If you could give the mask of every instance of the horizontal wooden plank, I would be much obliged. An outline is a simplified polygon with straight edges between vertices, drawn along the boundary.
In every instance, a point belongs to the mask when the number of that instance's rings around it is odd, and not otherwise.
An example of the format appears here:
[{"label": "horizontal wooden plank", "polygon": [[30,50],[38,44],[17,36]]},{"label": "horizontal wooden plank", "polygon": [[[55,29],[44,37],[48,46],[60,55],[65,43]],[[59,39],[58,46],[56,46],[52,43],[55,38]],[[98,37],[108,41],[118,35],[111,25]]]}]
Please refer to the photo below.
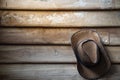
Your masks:
[{"label": "horizontal wooden plank", "polygon": [[68,10],[72,9],[73,10],[88,9],[119,9],[120,7],[120,1],[118,0],[64,0],[66,1],[62,0],[0,0],[0,9],[21,9],[36,10],[62,10],[60,9],[65,10],[69,9]]},{"label": "horizontal wooden plank", "polygon": [[113,38],[110,39],[110,43],[113,44],[117,45],[120,44],[116,41],[119,41],[120,43],[120,33],[119,35],[120,31],[120,30],[118,31],[113,31],[111,32],[115,34],[112,34],[109,36]]},{"label": "horizontal wooden plank", "polygon": [[[9,45],[5,46],[4,45],[2,46],[1,44],[0,49],[0,63],[76,63],[76,59],[73,51],[71,47],[72,46],[13,46],[11,45],[7,46]],[[120,47],[111,47],[107,46],[106,49],[106,50],[108,53],[113,64],[114,63],[120,63]]]},{"label": "horizontal wooden plank", "polygon": [[99,11],[90,12],[84,11],[64,11],[60,12],[56,11],[33,11],[35,12],[31,11],[0,11],[0,25],[3,26],[13,26],[26,27],[24,26],[31,27],[107,27],[114,26],[119,27],[120,25],[120,11],[101,11],[103,12]]},{"label": "horizontal wooden plank", "polygon": [[[86,80],[84,79],[80,76],[78,72],[75,64],[32,64],[34,65],[30,64],[13,64],[9,65],[0,65],[0,80]],[[112,69],[109,71],[110,72],[106,74],[101,78],[97,80],[119,80],[120,78],[119,74],[120,76],[120,65],[114,65],[110,68]]]},{"label": "horizontal wooden plank", "polygon": [[[80,31],[85,29],[80,29],[78,28],[79,29],[72,28],[74,29],[68,28],[70,29],[58,28],[1,28],[0,31],[0,44],[70,44],[71,37],[75,32]],[[120,28],[102,28],[98,29],[98,28],[96,29],[86,29],[86,30],[94,30],[98,32],[99,33],[102,40],[105,45],[120,45],[120,36],[117,35],[120,35]]]}]

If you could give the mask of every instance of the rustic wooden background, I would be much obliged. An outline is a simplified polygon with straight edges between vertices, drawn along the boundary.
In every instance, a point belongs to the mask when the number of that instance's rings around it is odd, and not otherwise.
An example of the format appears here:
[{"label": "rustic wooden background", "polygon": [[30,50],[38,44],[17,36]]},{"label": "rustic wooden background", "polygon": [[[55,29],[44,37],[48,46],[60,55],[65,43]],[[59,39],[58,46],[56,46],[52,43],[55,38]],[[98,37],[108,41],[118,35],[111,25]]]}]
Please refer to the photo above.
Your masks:
[{"label": "rustic wooden background", "polygon": [[73,52],[71,47],[70,42],[71,35],[77,31],[85,29],[89,29],[96,30],[100,35],[105,46],[107,51],[108,51],[112,64],[111,71],[99,80],[120,80],[120,0],[0,0],[0,80],[84,80],[79,74],[77,71],[76,64],[76,59]]}]

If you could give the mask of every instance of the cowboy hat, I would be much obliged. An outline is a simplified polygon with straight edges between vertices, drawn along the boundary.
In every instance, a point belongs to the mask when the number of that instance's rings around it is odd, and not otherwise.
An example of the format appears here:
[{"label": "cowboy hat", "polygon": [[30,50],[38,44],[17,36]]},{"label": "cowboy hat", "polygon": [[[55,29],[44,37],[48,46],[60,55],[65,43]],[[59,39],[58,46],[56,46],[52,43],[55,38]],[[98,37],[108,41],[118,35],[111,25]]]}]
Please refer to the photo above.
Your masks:
[{"label": "cowboy hat", "polygon": [[77,59],[77,68],[80,75],[87,79],[96,79],[100,77],[106,73],[110,69],[111,63],[108,55],[102,43],[99,35],[96,31],[86,30],[81,30],[83,31],[79,31],[73,34],[72,38],[71,36],[71,41],[72,47],[74,51],[75,55]]}]

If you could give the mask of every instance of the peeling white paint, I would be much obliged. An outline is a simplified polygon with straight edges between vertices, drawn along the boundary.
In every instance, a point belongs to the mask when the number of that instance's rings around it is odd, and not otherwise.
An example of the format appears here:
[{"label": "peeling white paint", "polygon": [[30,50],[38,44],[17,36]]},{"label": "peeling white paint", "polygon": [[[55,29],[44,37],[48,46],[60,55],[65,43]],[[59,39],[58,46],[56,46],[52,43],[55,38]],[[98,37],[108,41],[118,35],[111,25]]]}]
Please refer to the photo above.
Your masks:
[{"label": "peeling white paint", "polygon": [[77,18],[83,18],[84,17],[84,13],[69,13],[59,14],[59,15],[55,13],[52,14],[47,16],[46,15],[47,20],[48,20],[52,23],[50,24],[63,23],[68,22],[65,20],[69,20],[70,22],[74,22],[75,19],[71,17],[73,17],[73,15]]},{"label": "peeling white paint", "polygon": [[51,23],[55,24],[53,23],[59,23],[63,22],[64,18],[64,16],[68,16],[66,15],[62,16],[64,15],[60,16],[62,15],[58,15],[55,13],[52,15],[50,15],[46,16],[47,19],[51,21]]},{"label": "peeling white paint", "polygon": [[34,22],[35,24],[39,24],[43,22],[44,18],[45,17],[38,16],[37,14],[37,16],[34,14],[28,14],[30,15],[25,14],[24,16],[19,14],[13,14],[15,13],[11,14],[8,14],[1,16],[1,23],[4,24],[9,24],[10,22],[10,25],[12,20],[12,22],[15,21],[17,23],[24,24],[25,22],[32,23]]},{"label": "peeling white paint", "polygon": [[102,5],[101,6],[102,9],[107,8],[112,8],[113,4],[113,0],[100,0]]},{"label": "peeling white paint", "polygon": [[33,14],[31,14],[26,17],[28,18],[27,21],[31,23],[34,22],[38,23],[42,23],[43,18],[42,20],[41,17],[37,16]]},{"label": "peeling white paint", "polygon": [[81,13],[77,12],[79,13],[73,13],[75,16],[80,17],[84,17],[84,14],[86,13]]},{"label": "peeling white paint", "polygon": [[82,0],[78,0],[72,4],[75,6],[79,6],[77,7],[82,6],[83,6],[83,7],[87,5],[87,3]]},{"label": "peeling white paint", "polygon": [[10,24],[10,21],[15,21],[19,23],[22,23],[24,20],[24,18],[19,15],[13,14],[5,14],[7,15],[3,15],[1,18],[1,23],[3,24],[7,24],[9,22]]},{"label": "peeling white paint", "polygon": [[69,13],[65,13],[61,16],[68,18],[70,17],[70,14]]},{"label": "peeling white paint", "polygon": [[103,39],[104,43],[108,43],[109,42],[106,38],[104,41]]}]

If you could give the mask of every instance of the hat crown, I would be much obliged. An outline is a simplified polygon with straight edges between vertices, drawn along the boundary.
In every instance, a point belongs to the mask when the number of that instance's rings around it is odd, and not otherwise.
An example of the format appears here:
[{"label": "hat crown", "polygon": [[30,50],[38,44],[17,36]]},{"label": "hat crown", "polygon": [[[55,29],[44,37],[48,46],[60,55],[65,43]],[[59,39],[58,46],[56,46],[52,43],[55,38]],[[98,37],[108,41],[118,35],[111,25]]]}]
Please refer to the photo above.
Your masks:
[{"label": "hat crown", "polygon": [[93,41],[92,40],[88,40],[84,42],[78,46],[78,51],[80,59],[80,60],[84,65],[89,66],[93,66],[97,64],[99,62],[100,58],[98,57],[100,57],[97,44]]}]

